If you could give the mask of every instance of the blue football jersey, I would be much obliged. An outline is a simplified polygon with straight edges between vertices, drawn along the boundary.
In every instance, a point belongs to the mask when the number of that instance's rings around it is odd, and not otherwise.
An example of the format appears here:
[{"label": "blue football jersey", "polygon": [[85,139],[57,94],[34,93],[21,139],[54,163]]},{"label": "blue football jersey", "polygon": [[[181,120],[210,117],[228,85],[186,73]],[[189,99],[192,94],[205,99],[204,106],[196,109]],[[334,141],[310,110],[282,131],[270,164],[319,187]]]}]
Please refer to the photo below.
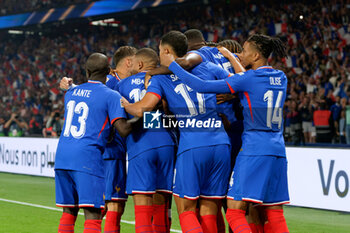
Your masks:
[{"label": "blue football jersey", "polygon": [[[105,159],[126,159],[126,142],[125,138],[121,137],[117,131],[114,135],[113,141],[107,144],[106,149],[103,155],[104,160]],[[112,72],[111,74],[107,75],[107,79],[106,86],[113,90],[117,90],[117,86],[119,82],[121,79],[117,73],[118,72]]]},{"label": "blue football jersey", "polygon": [[[133,130],[131,134],[126,138],[128,157],[129,160],[135,157],[141,153],[151,149],[158,148],[164,146],[171,146],[175,145],[175,144],[170,131],[166,129],[144,129],[141,127],[138,129]],[[125,98],[131,103],[134,103],[139,101],[143,98],[146,93],[144,82],[145,72],[142,72],[131,76],[120,81],[118,85],[118,89],[121,95]],[[134,117],[128,114],[128,118]]]},{"label": "blue football jersey", "polygon": [[175,61],[168,68],[175,73],[188,85],[198,91],[206,93],[232,93],[239,92],[241,103],[243,105],[244,127],[242,138],[243,143],[240,155],[266,155],[285,156],[285,145],[283,135],[283,116],[282,111],[286,96],[287,82],[286,76],[282,71],[274,69],[269,66],[263,66],[255,70],[250,70],[236,74],[224,80],[205,81],[195,76],[181,68]]},{"label": "blue football jersey", "polygon": [[97,81],[88,81],[88,82],[70,89],[65,96],[65,120],[62,132],[59,141],[56,154],[55,169],[62,169],[79,171],[103,177],[104,176],[102,159],[102,155],[112,126],[115,121],[120,118],[126,118],[126,114],[121,105],[121,97],[119,93],[110,89],[102,83]]},{"label": "blue football jersey", "polygon": [[230,73],[235,73],[234,69],[228,59],[222,55],[220,51],[215,47],[211,47],[205,46],[197,50],[207,59],[207,60],[216,64],[220,66],[224,69],[228,71]]},{"label": "blue football jersey", "polygon": [[113,90],[116,90],[117,89],[117,85],[121,79],[116,72],[112,72],[112,73],[107,75],[107,80],[106,85]]},{"label": "blue football jersey", "polygon": [[[196,92],[187,86],[173,74],[169,75],[160,75],[152,77],[152,79],[147,91],[148,93],[152,93],[161,98],[165,98],[169,105],[169,110],[175,115],[179,125],[180,137],[178,150],[178,154],[190,149],[194,148],[224,144],[230,144],[228,137],[223,127],[221,120],[216,110],[216,94],[204,94]],[[214,80],[217,77],[228,77],[228,73],[213,63],[207,62],[203,62],[191,70],[192,73],[204,79]],[[207,122],[208,127],[202,127],[205,125],[197,125],[197,122]],[[181,127],[179,122],[183,122],[185,127]]]},{"label": "blue football jersey", "polygon": [[[189,52],[195,53],[201,56],[203,61],[209,61],[220,66],[222,68],[229,72],[229,73],[233,74],[235,73],[233,68],[231,64],[227,58],[223,56],[220,52],[216,47],[211,47],[205,46],[195,51],[191,51]],[[233,104],[239,105],[239,103],[240,102],[231,100],[232,101],[225,102],[218,105],[217,106],[217,111],[226,115],[227,119],[232,123],[236,121],[238,121],[237,120],[234,109],[240,109],[240,107],[238,106],[233,106]]]}]

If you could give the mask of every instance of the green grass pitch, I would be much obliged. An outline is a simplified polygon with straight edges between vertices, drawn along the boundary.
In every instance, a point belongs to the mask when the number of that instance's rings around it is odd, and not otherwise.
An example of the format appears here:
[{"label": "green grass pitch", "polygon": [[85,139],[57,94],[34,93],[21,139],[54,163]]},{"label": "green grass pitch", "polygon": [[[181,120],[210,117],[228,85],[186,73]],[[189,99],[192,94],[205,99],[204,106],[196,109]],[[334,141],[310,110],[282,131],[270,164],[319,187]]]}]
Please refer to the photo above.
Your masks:
[{"label": "green grass pitch", "polygon": [[[49,178],[10,174],[6,173],[0,173],[0,233],[42,233],[57,232],[58,223],[61,213],[55,204],[54,179]],[[291,233],[350,233],[350,214],[329,211],[292,207],[285,207],[285,216]],[[134,219],[132,199],[130,198],[127,204],[122,220],[130,222],[128,223],[122,222],[122,232],[134,233],[134,225],[130,224]],[[179,231],[180,227],[175,205],[173,205],[172,215],[173,217],[172,229]],[[76,232],[82,232],[84,217],[79,215],[76,225]],[[15,201],[39,205],[39,207],[31,206],[5,201],[5,199]],[[49,209],[41,207],[49,207]]]}]

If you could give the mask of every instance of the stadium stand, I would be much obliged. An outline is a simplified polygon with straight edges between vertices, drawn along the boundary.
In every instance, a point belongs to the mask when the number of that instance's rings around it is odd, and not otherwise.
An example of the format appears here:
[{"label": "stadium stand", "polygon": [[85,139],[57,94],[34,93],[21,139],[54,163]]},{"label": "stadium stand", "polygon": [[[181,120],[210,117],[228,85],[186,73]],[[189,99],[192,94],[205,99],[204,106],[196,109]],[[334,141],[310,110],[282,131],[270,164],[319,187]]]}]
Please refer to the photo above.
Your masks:
[{"label": "stadium stand", "polygon": [[38,11],[40,10],[47,9],[55,7],[60,7],[65,6],[71,4],[75,4],[91,2],[93,1],[85,0],[74,0],[70,1],[64,0],[41,0],[21,1],[20,5],[19,3],[15,1],[9,0],[1,0],[0,3],[1,6],[0,15],[8,15],[26,12]]},{"label": "stadium stand", "polygon": [[[20,35],[11,35],[4,31],[0,32],[1,43],[0,48],[0,76],[4,84],[0,88],[1,97],[0,108],[0,133],[7,135],[10,130],[4,127],[14,111],[24,121],[28,124],[28,128],[23,129],[26,136],[41,134],[52,112],[62,112],[63,93],[58,90],[58,80],[64,76],[73,77],[76,83],[84,83],[84,72],[81,68],[85,58],[93,51],[103,52],[110,57],[119,46],[130,45],[140,48],[151,47],[156,49],[161,35],[170,30],[184,31],[190,28],[200,28],[208,41],[218,41],[229,38],[237,40],[241,43],[250,35],[256,32],[279,36],[288,46],[289,57],[282,62],[277,62],[273,57],[269,58],[272,65],[285,71],[288,77],[288,99],[284,107],[286,141],[295,145],[307,143],[323,142],[330,143],[350,143],[350,64],[349,60],[350,48],[350,1],[309,1],[302,3],[285,3],[280,5],[238,4],[233,1],[216,1],[207,5],[196,5],[189,9],[175,6],[182,10],[170,11],[154,11],[137,15],[127,15],[120,16],[122,23],[120,28],[91,26],[84,20],[72,22],[71,30],[58,23],[41,26],[41,31]],[[20,11],[14,8],[11,12]],[[87,2],[78,0],[74,2]]]}]

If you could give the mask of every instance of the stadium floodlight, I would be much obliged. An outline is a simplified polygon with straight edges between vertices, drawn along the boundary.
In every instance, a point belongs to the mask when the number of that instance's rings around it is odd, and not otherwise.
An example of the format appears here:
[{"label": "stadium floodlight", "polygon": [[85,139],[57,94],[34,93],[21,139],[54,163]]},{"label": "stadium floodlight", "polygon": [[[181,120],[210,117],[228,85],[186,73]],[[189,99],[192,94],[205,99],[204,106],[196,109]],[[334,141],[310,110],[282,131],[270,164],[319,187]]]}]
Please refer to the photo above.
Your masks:
[{"label": "stadium floodlight", "polygon": [[20,30],[8,30],[8,33],[11,34],[23,34],[24,32]]},{"label": "stadium floodlight", "polygon": [[108,18],[110,19],[98,20],[90,22],[90,25],[99,26],[107,26],[118,27],[120,23],[120,21],[117,21],[113,18]]}]

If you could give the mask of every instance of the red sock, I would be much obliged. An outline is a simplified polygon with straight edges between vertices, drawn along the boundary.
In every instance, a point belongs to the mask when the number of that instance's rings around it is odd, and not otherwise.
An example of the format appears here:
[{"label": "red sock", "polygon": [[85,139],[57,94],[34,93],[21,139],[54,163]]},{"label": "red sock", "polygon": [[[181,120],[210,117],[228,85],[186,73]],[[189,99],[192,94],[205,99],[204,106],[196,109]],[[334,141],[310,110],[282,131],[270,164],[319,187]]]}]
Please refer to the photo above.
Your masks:
[{"label": "red sock", "polygon": [[200,217],[200,221],[203,231],[203,233],[216,233],[218,232],[217,223],[217,215],[205,215]]},{"label": "red sock", "polygon": [[226,225],[225,227],[224,217],[223,217],[221,209],[218,210],[217,219],[217,225],[218,233],[225,233],[225,229]]},{"label": "red sock", "polygon": [[149,232],[153,232],[152,226],[152,222],[153,206],[139,205],[135,205],[135,231],[136,233]]},{"label": "red sock", "polygon": [[259,233],[264,233],[264,226],[261,224],[257,224],[259,225],[256,225],[258,232]]},{"label": "red sock", "polygon": [[154,232],[161,233],[167,233],[169,228],[168,207],[167,209],[166,203],[162,205],[153,205],[153,216],[152,227]]},{"label": "red sock", "polygon": [[199,222],[195,212],[191,211],[186,211],[179,215],[180,224],[181,226],[182,232],[199,233],[203,233],[202,227],[201,226]]},{"label": "red sock", "polygon": [[229,225],[234,233],[239,233],[237,232],[244,233],[250,233],[252,232],[245,217],[245,211],[237,209],[227,209],[226,216],[227,222],[228,220]]},{"label": "red sock", "polygon": [[252,232],[253,233],[259,233],[257,228],[256,224],[252,223],[250,223],[249,226]]},{"label": "red sock", "polygon": [[74,228],[75,222],[77,217],[68,213],[63,212],[62,217],[61,215],[58,231],[58,233],[74,233]]},{"label": "red sock", "polygon": [[283,213],[283,209],[266,209],[265,212],[267,217],[268,223],[270,230],[270,232],[279,233],[287,233],[289,232]]},{"label": "red sock", "polygon": [[83,233],[97,233],[101,232],[101,224],[102,220],[100,220],[86,219],[84,225],[84,229]]},{"label": "red sock", "polygon": [[121,216],[122,214],[115,211],[107,211],[105,223],[104,228],[104,233],[119,233],[120,231],[120,224]]},{"label": "red sock", "polygon": [[264,226],[263,227],[263,232],[266,233],[273,233],[273,232],[270,227],[271,224],[269,222],[265,222]]}]

